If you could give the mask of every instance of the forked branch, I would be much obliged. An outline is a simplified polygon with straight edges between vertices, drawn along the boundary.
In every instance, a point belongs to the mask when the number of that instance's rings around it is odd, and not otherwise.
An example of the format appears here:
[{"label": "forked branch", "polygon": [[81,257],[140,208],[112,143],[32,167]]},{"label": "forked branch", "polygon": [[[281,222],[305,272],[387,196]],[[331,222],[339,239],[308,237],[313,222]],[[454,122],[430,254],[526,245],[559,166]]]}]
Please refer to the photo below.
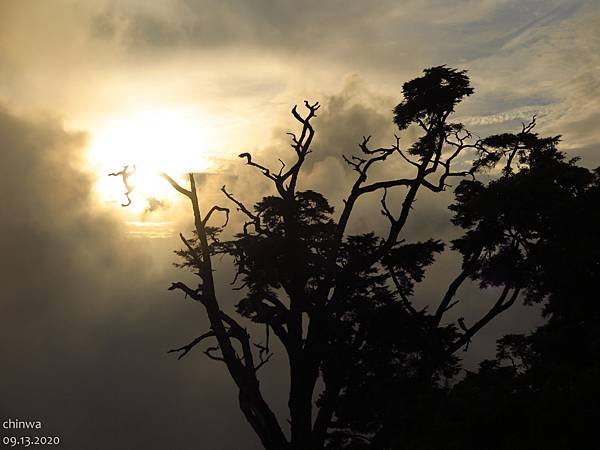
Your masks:
[{"label": "forked branch", "polygon": [[173,188],[182,194],[191,199],[192,197],[192,191],[184,188],[176,181],[167,174],[162,172],[161,176],[166,179]]},{"label": "forked branch", "polygon": [[225,212],[226,218],[225,222],[222,226],[221,228],[223,228],[228,225],[229,217],[230,210],[227,208],[214,205],[209,211],[205,217],[202,222],[203,226],[207,226],[206,225],[212,215],[215,211]]},{"label": "forked branch", "polygon": [[279,179],[279,177],[271,172],[270,169],[252,160],[252,155],[247,152],[237,155],[241,158],[246,158],[246,164],[259,169],[263,174],[266,177],[273,181],[277,182]]},{"label": "forked branch", "polygon": [[189,343],[181,347],[174,349],[169,350],[168,353],[181,353],[177,357],[178,360],[182,359],[185,355],[191,351],[195,346],[199,344],[204,340],[211,337],[214,337],[215,335],[214,331],[211,330],[198,337]]},{"label": "forked branch", "polygon": [[[264,231],[261,226],[260,216],[251,212],[242,202],[238,200],[230,193],[226,190],[226,186],[224,184],[221,189],[225,196],[236,205],[238,210],[245,214],[245,215],[251,219],[247,225],[251,224],[254,225],[255,230],[257,233],[261,233]],[[246,225],[244,229],[246,232]]]},{"label": "forked branch", "polygon": [[455,352],[465,345],[467,346],[473,336],[493,319],[514,304],[518,297],[521,290],[520,288],[515,288],[509,297],[509,295],[511,288],[506,284],[500,295],[494,304],[487,313],[483,316],[474,324],[470,327],[466,327],[463,321],[458,323],[465,333],[449,347],[449,353],[451,354]]},{"label": "forked branch", "polygon": [[204,298],[201,293],[200,289],[195,290],[191,288],[185,284],[181,282],[174,282],[167,290],[181,290],[185,294],[187,299],[188,296],[194,300],[204,303]]}]

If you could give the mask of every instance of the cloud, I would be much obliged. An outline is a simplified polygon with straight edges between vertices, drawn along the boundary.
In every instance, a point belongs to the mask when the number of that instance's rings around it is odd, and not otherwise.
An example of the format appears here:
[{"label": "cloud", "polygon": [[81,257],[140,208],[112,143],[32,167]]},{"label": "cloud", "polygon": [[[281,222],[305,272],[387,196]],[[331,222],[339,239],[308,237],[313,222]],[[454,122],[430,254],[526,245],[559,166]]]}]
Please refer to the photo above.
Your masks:
[{"label": "cloud", "polygon": [[[489,123],[503,119],[515,119],[527,112],[540,112],[538,131],[544,134],[563,134],[563,148],[574,154],[580,153],[578,149],[600,144],[600,135],[594,125],[600,111],[597,100],[600,93],[600,80],[597,75],[599,64],[600,40],[595,32],[600,24],[600,7],[590,2],[576,2],[578,14],[559,16],[556,20],[540,23],[515,37],[492,55],[472,62],[470,71],[479,92],[471,104],[477,108],[487,105],[488,114],[469,118],[471,122]],[[600,157],[587,151],[583,163],[589,166],[598,165]],[[511,100],[502,111],[492,111],[498,106],[494,100],[501,97]],[[536,99],[535,104],[531,104],[531,98]]]},{"label": "cloud", "polygon": [[168,202],[152,197],[151,197],[147,199],[147,206],[144,210],[144,214],[146,215],[158,211],[162,209],[168,208]]},{"label": "cloud", "polygon": [[[277,157],[288,157],[291,150],[285,132],[297,129],[288,109],[305,99],[323,103],[316,122],[317,138],[303,174],[302,187],[322,190],[339,209],[354,174],[339,157],[357,152],[363,135],[373,135],[372,145],[390,145],[394,133],[390,110],[400,99],[400,86],[427,66],[445,64],[468,69],[477,90],[461,107],[456,117],[483,135],[508,129],[537,112],[540,133],[564,135],[564,149],[584,156],[584,165],[599,164],[600,68],[600,13],[597,2],[546,0],[424,0],[363,2],[356,0],[322,2],[171,0],[165,2],[92,0],[25,3],[7,0],[0,3],[0,98],[10,107],[0,110],[0,203],[3,207],[0,241],[3,255],[10,255],[0,274],[3,291],[0,348],[6,365],[0,416],[41,418],[66,441],[65,448],[115,448],[114,435],[123,438],[123,448],[260,448],[236,406],[235,391],[220,366],[196,356],[177,363],[163,352],[206,330],[200,308],[164,291],[169,282],[182,276],[171,268],[172,250],[180,246],[171,232],[190,231],[184,205],[170,205],[175,218],[162,225],[125,224],[115,215],[97,207],[91,193],[95,176],[86,170],[85,148],[99,119],[156,107],[199,104],[211,129],[217,130],[217,147],[223,159],[222,172],[204,177],[200,190],[206,206],[226,203],[218,190],[224,184],[248,205],[273,191],[266,180],[234,156],[246,150],[278,168]],[[439,196],[421,193],[406,230],[409,240],[433,236],[448,240],[457,232],[448,224],[450,195]],[[469,363],[494,350],[494,339],[508,330],[526,329],[538,320],[531,309],[517,309],[500,318],[470,347]],[[423,304],[437,299],[460,262],[445,253],[417,294]],[[374,195],[358,207],[351,231],[386,230],[378,198]],[[452,312],[470,321],[483,311],[491,296],[471,287],[460,294],[467,306]],[[216,272],[228,309],[237,298],[227,290],[231,272],[225,260]],[[279,377],[263,383],[280,409],[285,409],[284,382]],[[403,163],[382,166],[379,177],[411,173]],[[70,127],[85,126],[91,134],[67,132],[58,120],[40,117],[40,111],[62,118]],[[240,230],[243,218],[233,213],[227,233]],[[400,143],[405,147],[414,136],[407,134]],[[159,203],[148,206],[159,214]]]},{"label": "cloud", "polygon": [[[44,435],[58,435],[64,449],[149,448],[198,448],[231,449],[244,440],[248,449],[260,448],[238,410],[231,383],[222,376],[222,367],[199,357],[178,362],[165,352],[169,347],[182,345],[205,325],[197,305],[167,293],[166,288],[176,274],[168,267],[174,258],[170,250],[178,246],[173,240],[127,240],[124,226],[105,210],[95,209],[91,196],[93,176],[81,168],[81,157],[86,135],[65,132],[57,121],[50,119],[22,118],[1,107],[0,112],[0,203],[3,209],[3,219],[0,225],[0,247],[3,260],[0,281],[2,287],[0,349],[3,359],[3,381],[0,388],[0,418],[42,420]],[[204,422],[208,428],[197,427]]]},{"label": "cloud", "polygon": [[525,106],[489,115],[477,116],[465,116],[457,118],[457,120],[467,126],[482,126],[499,124],[503,124],[507,122],[520,121],[529,121],[534,116],[543,119],[553,113],[553,106],[537,105],[532,105],[530,106]]},{"label": "cloud", "polygon": [[[131,0],[120,2],[96,0],[76,5],[69,0],[48,4],[24,5],[20,2],[4,2],[0,30],[0,97],[22,110],[57,110],[75,126],[93,127],[100,118],[121,112],[164,105],[195,104],[214,120],[210,127],[219,130],[220,150],[265,145],[266,124],[281,124],[291,105],[306,98],[324,101],[349,74],[358,74],[371,92],[386,96],[399,96],[401,83],[419,74],[422,68],[443,63],[469,69],[478,93],[468,101],[460,114],[482,123],[508,119],[510,115],[528,108],[552,108],[547,127],[565,135],[565,145],[583,146],[592,144],[586,137],[558,129],[560,125],[580,121],[576,116],[595,108],[598,39],[594,34],[600,12],[594,2],[581,0],[473,1],[414,0],[400,3],[384,0],[371,3],[367,9],[362,1],[303,2],[301,7],[295,2],[182,0],[154,3]],[[576,107],[587,98],[592,99],[585,108]]]}]

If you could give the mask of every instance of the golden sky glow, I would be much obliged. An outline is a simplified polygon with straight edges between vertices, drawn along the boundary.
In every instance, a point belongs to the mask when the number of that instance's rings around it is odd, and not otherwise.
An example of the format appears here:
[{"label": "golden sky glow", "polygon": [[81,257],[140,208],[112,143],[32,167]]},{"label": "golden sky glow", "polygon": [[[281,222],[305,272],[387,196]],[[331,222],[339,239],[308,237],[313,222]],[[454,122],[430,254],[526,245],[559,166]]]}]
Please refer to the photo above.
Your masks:
[{"label": "golden sky glow", "polygon": [[[593,94],[598,89],[599,39],[595,31],[600,23],[597,4],[591,1],[459,1],[455,4],[436,0],[399,2],[382,0],[365,9],[361,2],[319,2],[308,0],[299,9],[291,2],[215,2],[211,0],[170,0],[162,2],[95,0],[84,2],[65,0],[28,4],[7,0],[0,7],[0,100],[13,111],[30,116],[54,116],[69,130],[86,132],[88,139],[82,161],[95,175],[94,193],[99,205],[113,207],[124,220],[163,223],[181,212],[173,208],[180,200],[156,174],[164,170],[175,176],[191,171],[243,175],[236,154],[248,151],[276,161],[287,149],[286,131],[295,125],[288,114],[291,106],[306,99],[322,102],[315,152],[310,159],[321,161],[306,174],[308,179],[337,196],[335,179],[347,175],[338,154],[353,152],[362,134],[371,134],[384,145],[394,134],[387,113],[399,99],[400,85],[429,65],[446,64],[468,70],[477,93],[457,111],[467,125],[482,134],[515,126],[537,113],[540,132],[564,134],[564,146],[596,163],[597,156],[589,150],[600,138],[597,128],[587,126],[600,116],[600,108]],[[119,178],[106,176],[126,165],[135,166],[131,207],[122,208],[124,189]],[[239,177],[240,189],[247,190]]]},{"label": "golden sky glow", "polygon": [[[428,65],[445,64],[468,69],[477,93],[459,111],[467,124],[484,132],[517,124],[537,113],[540,130],[565,135],[565,146],[584,154],[600,137],[588,124],[600,113],[597,102],[587,94],[597,89],[598,45],[598,17],[594,2],[574,0],[570,2],[530,0],[523,3],[509,1],[407,2],[379,1],[366,8],[359,2],[307,2],[298,10],[291,2],[226,2],[172,0],[161,2],[94,0],[86,2],[59,0],[28,5],[9,0],[0,5],[0,101],[23,114],[58,116],[68,129],[87,132],[86,165],[97,175],[94,190],[100,203],[118,206],[122,201],[123,187],[119,180],[105,175],[135,163],[133,204],[128,212],[118,212],[133,221],[147,210],[149,198],[175,203],[177,199],[156,173],[164,170],[176,175],[189,171],[218,172],[225,167],[235,167],[236,154],[250,150],[271,159],[275,148],[286,148],[285,133],[292,125],[288,108],[306,99],[322,101],[323,112],[340,113],[340,120],[322,119],[316,145],[323,148],[313,159],[353,151],[361,134],[373,134],[384,143],[394,134],[386,114],[397,99],[400,85]],[[344,167],[329,159],[316,170],[340,172]],[[163,222],[165,218],[146,214],[142,220]]]},{"label": "golden sky glow", "polygon": [[206,121],[202,113],[191,108],[173,109],[156,107],[127,115],[107,117],[92,131],[89,149],[89,164],[99,176],[97,184],[97,192],[101,201],[112,203],[122,203],[124,187],[120,178],[110,178],[105,175],[111,172],[118,172],[127,164],[132,172],[128,180],[133,189],[131,207],[136,212],[144,211],[147,199],[152,198],[163,201],[173,201],[177,196],[173,189],[159,176],[163,171],[174,176],[190,172],[207,172],[215,169],[216,161],[210,160],[216,144],[216,138],[211,128],[202,126]]}]

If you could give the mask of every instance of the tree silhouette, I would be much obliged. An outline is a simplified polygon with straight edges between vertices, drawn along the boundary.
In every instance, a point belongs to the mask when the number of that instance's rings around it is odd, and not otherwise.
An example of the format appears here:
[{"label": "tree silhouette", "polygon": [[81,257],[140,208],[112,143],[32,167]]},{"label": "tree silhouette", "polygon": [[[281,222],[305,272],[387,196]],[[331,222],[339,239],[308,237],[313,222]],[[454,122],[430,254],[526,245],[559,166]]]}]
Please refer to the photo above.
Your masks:
[{"label": "tree silhouette", "polygon": [[[195,226],[192,237],[180,236],[186,248],[177,252],[182,259],[181,267],[192,270],[199,278],[197,289],[177,281],[169,287],[204,305],[211,329],[184,346],[173,350],[180,358],[205,341],[210,342],[203,352],[210,358],[224,363],[239,392],[239,407],[266,448],[303,450],[330,448],[375,449],[432,447],[406,446],[416,442],[427,443],[426,431],[448,397],[448,383],[459,372],[458,350],[467,346],[479,330],[521,298],[536,302],[546,296],[555,280],[550,271],[540,276],[537,268],[560,249],[542,243],[560,230],[543,230],[554,203],[538,177],[553,185],[552,164],[569,167],[575,179],[586,171],[565,160],[556,149],[557,138],[543,139],[534,134],[535,119],[517,134],[504,134],[478,140],[461,124],[448,121],[456,106],[474,91],[465,72],[441,66],[424,70],[424,75],[402,85],[403,101],[393,110],[393,119],[400,132],[410,127],[420,134],[404,151],[397,135],[391,147],[371,148],[369,135],[359,143],[361,154],[342,157],[356,175],[338,215],[323,195],[312,190],[299,191],[297,187],[303,163],[312,151],[318,105],[306,102],[304,115],[295,106],[291,113],[300,126],[300,133],[290,133],[293,160],[275,170],[254,160],[250,152],[238,155],[272,183],[275,191],[249,208],[223,186],[223,193],[246,220],[242,230],[232,240],[219,240],[221,228],[208,225],[215,211],[229,215],[229,209],[215,205],[202,217],[193,174],[189,174],[189,189],[164,174],[171,185],[191,201]],[[424,309],[417,309],[412,301],[415,285],[424,280],[426,268],[446,246],[435,238],[420,242],[406,242],[405,227],[420,190],[442,193],[452,178],[464,179],[456,189],[453,222],[465,231],[450,247],[462,255],[462,267],[437,302]],[[257,372],[272,356],[269,334],[279,340],[289,360],[289,417],[277,418],[262,395]],[[223,254],[232,256],[237,270],[235,281],[242,296],[236,307],[240,317],[265,326],[267,339],[261,343],[252,338],[240,320],[221,310],[215,285],[210,257]],[[492,289],[499,294],[489,311],[472,324],[448,322],[445,314],[458,303],[456,293],[468,279],[479,283],[482,289]],[[388,225],[383,237],[371,232],[356,235],[348,234],[348,225],[359,201],[371,201],[376,197]],[[372,172],[395,157],[412,169],[413,175],[406,178],[376,179]],[[393,190],[404,192],[402,202],[393,205],[387,195]],[[560,185],[554,189],[567,195],[572,187]],[[280,426],[288,418],[290,425],[289,433]],[[485,184],[475,178],[480,174],[491,181]]]},{"label": "tree silhouette", "polygon": [[[469,239],[502,242],[501,232],[509,232],[516,240],[516,250],[504,249],[506,262],[497,267],[481,267],[481,279],[490,282],[500,276],[517,280],[526,290],[528,303],[542,303],[547,322],[528,335],[507,335],[498,341],[497,359],[482,362],[478,371],[469,373],[443,400],[439,414],[447,419],[435,421],[438,430],[430,430],[430,448],[480,449],[484,441],[486,449],[537,448],[550,449],[585,448],[595,437],[595,418],[599,413],[600,390],[597,382],[600,371],[600,306],[597,300],[597,282],[600,276],[600,169],[592,170],[577,166],[576,159],[567,160],[556,148],[558,138],[542,139],[528,130],[520,135],[502,135],[489,140],[498,153],[489,157],[491,164],[507,147],[518,148],[514,155],[522,167],[517,173],[508,164],[501,178],[487,185],[464,181],[458,189],[457,220],[473,229],[473,234],[458,244],[462,245]],[[493,202],[502,206],[503,216],[497,217],[489,206]],[[423,442],[426,436],[420,435],[414,441]],[[496,433],[501,423],[503,433]]]}]

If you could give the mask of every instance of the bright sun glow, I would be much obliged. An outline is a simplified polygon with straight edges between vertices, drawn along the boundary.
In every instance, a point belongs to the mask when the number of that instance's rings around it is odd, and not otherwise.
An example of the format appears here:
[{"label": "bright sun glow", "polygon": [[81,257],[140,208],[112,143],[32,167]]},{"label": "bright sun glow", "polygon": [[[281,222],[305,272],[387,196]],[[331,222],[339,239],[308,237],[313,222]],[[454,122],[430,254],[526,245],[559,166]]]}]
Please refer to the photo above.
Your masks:
[{"label": "bright sun glow", "polygon": [[175,178],[187,172],[205,172],[211,168],[210,152],[214,143],[209,128],[203,125],[202,116],[198,111],[181,109],[151,109],[132,115],[111,118],[94,129],[89,154],[90,162],[99,177],[96,188],[101,201],[116,204],[127,203],[126,190],[121,176],[108,176],[109,173],[120,172],[127,164],[130,174],[127,180],[132,189],[130,211],[137,212],[144,210],[153,202],[168,202],[177,196],[175,192],[159,174],[165,171]]}]

